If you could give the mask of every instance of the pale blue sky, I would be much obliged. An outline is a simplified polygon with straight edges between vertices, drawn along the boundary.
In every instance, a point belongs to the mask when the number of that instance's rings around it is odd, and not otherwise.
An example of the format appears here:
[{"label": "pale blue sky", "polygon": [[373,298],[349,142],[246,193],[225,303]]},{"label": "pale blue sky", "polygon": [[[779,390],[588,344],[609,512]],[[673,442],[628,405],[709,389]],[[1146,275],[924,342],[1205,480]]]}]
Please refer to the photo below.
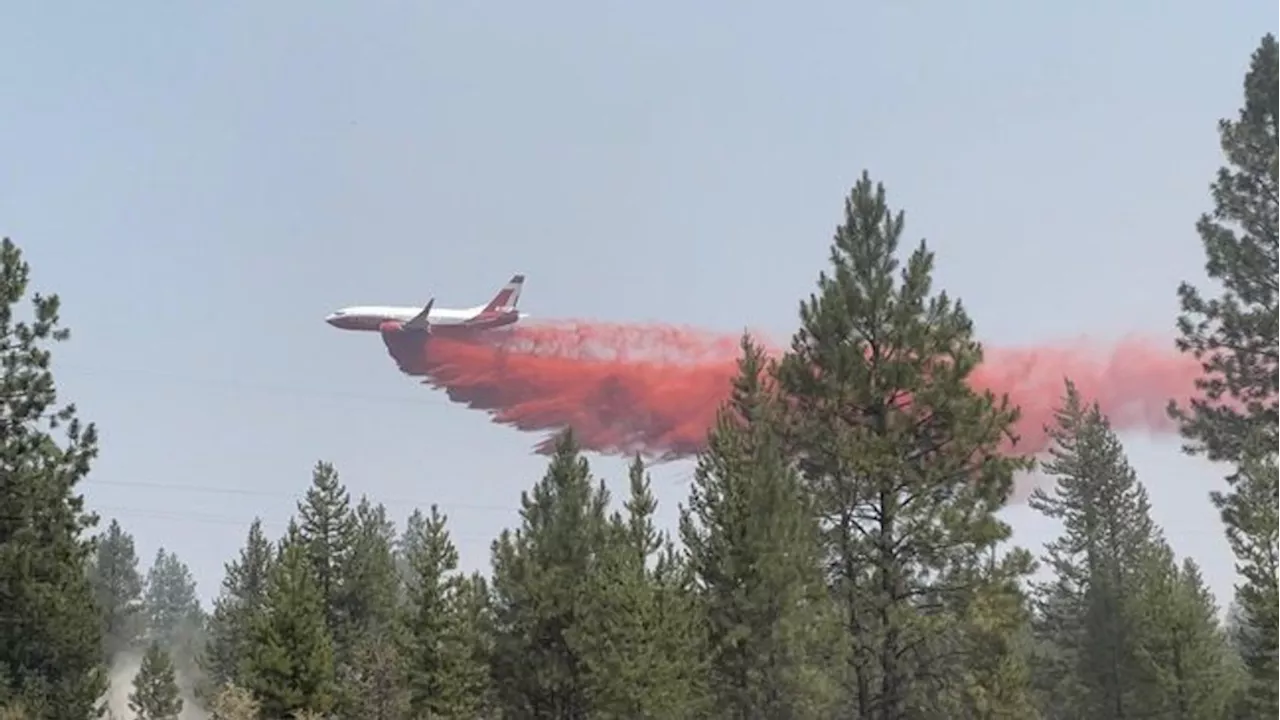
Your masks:
[{"label": "pale blue sky", "polygon": [[[1202,252],[1192,228],[1219,160],[1215,122],[1236,111],[1249,54],[1277,17],[1264,2],[1007,2],[603,3],[276,2],[162,3],[9,3],[1,10],[0,231],[21,243],[34,267],[36,288],[61,293],[75,340],[57,351],[60,386],[102,430],[103,454],[86,492],[91,503],[132,530],[146,563],[161,543],[188,562],[208,599],[256,513],[278,534],[319,458],[335,462],[350,490],[387,502],[398,521],[413,507],[438,502],[449,515],[465,566],[487,565],[489,540],[515,519],[519,491],[540,477],[545,462],[529,452],[537,438],[495,425],[397,373],[377,335],[341,333],[321,321],[336,306],[365,303],[463,305],[484,300],[516,270],[528,275],[521,309],[539,316],[680,322],[733,333],[747,324],[785,337],[824,263],[843,196],[864,167],[885,182],[913,240],[927,236],[938,253],[937,283],[965,300],[985,341],[995,344],[1172,332],[1177,281],[1201,277]],[[1232,581],[1231,559],[1207,496],[1221,471],[1179,455],[1177,440],[1135,436],[1128,446],[1176,550],[1197,557],[1223,603]],[[685,495],[688,462],[653,470],[665,519]],[[1008,512],[1022,542],[1036,548],[1053,530],[1024,508]],[[623,477],[623,461],[600,458],[594,466],[610,480]]]}]

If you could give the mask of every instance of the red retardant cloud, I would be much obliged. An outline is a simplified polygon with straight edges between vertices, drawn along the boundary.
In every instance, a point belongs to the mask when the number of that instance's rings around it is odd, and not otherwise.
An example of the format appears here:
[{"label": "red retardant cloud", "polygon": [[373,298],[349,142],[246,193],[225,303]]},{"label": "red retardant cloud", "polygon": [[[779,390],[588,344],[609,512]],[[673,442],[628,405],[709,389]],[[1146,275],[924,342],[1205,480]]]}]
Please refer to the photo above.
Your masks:
[{"label": "red retardant cloud", "polygon": [[[384,343],[402,371],[446,392],[451,401],[491,413],[493,421],[527,432],[549,432],[572,426],[583,449],[614,455],[639,453],[652,458],[673,459],[695,455],[702,447],[720,404],[726,399],[739,351],[739,337],[673,326],[612,324],[580,321],[529,325],[463,338],[383,332]],[[1175,432],[1164,410],[1169,399],[1187,399],[1200,370],[1196,361],[1175,351],[1171,344],[1133,338],[1110,347],[1083,345],[985,349],[984,363],[970,376],[974,387],[1008,395],[1023,411],[1017,429],[1020,452],[1036,454],[1048,448],[1046,429],[1064,392],[1064,378],[1072,379],[1086,400],[1097,400],[1117,431]],[[540,452],[549,450],[550,438],[537,444]]]}]

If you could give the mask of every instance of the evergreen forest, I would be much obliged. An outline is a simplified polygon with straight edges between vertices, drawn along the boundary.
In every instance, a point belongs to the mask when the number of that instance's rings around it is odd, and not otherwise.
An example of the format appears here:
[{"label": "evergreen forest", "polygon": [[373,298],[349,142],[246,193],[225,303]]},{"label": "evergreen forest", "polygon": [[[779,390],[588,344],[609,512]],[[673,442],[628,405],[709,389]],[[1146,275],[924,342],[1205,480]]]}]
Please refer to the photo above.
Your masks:
[{"label": "evergreen forest", "polygon": [[[569,430],[558,436],[544,472],[519,498],[519,523],[493,540],[487,572],[462,571],[445,507],[421,507],[397,525],[377,497],[354,496],[332,463],[317,461],[287,530],[273,538],[258,521],[246,528],[211,607],[202,607],[189,567],[167,550],[140,559],[128,526],[93,513],[81,494],[99,451],[98,428],[58,393],[52,363],[59,344],[69,340],[56,294],[39,290],[18,242],[5,238],[0,259],[0,720],[128,719],[577,720],[581,719],[866,720],[1203,720],[1273,718],[1278,715],[1277,614],[1277,46],[1269,33],[1253,53],[1237,113],[1219,123],[1222,169],[1206,182],[1205,206],[1188,214],[1202,245],[1208,284],[1177,286],[1176,348],[1201,363],[1200,400],[1168,406],[1188,455],[1202,455],[1220,469],[1221,482],[1205,490],[1235,557],[1235,594],[1214,598],[1194,561],[1176,555],[1108,417],[1066,377],[1062,385],[1048,453],[1032,459],[1007,449],[1020,409],[966,381],[982,359],[980,320],[933,282],[934,256],[867,172],[850,190],[813,293],[798,304],[799,325],[785,353],[773,357],[744,335],[734,386],[701,453],[675,528],[659,529],[646,466],[637,456],[626,479],[597,477]],[[1017,476],[1033,468],[1054,481],[1033,491],[1029,506],[1062,529],[1041,551],[1022,548],[1001,516]],[[132,665],[127,688],[111,683],[125,660]]]}]

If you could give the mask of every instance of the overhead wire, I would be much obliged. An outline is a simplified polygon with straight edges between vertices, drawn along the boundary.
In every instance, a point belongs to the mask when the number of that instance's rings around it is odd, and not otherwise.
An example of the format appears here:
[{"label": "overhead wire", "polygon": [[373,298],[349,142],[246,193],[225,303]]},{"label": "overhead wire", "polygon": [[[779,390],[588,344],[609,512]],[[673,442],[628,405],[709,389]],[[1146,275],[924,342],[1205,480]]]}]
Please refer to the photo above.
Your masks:
[{"label": "overhead wire", "polygon": [[[180,522],[184,523],[191,522],[232,527],[248,528],[253,521],[230,517],[188,512],[172,512],[113,506],[96,506],[87,509],[102,516],[124,519],[141,519]],[[464,533],[460,534],[450,528],[449,535],[454,541],[471,542],[489,542],[493,540],[493,536]],[[266,528],[284,530],[288,525],[289,520],[268,520],[258,516],[257,520]],[[98,529],[102,527],[100,522]]]},{"label": "overhead wire", "polygon": [[[151,382],[183,386],[206,391],[285,397],[300,399],[413,407],[444,406],[452,404],[443,393],[419,393],[394,396],[349,390],[309,387],[224,377],[198,376],[138,365],[112,366],[96,362],[91,366],[73,362],[55,361],[54,370],[59,375],[119,378],[129,376],[144,378]],[[86,511],[97,514],[101,519],[144,520],[235,527],[246,530],[255,519],[266,528],[279,531],[288,526],[289,519],[269,519],[257,514],[252,518],[234,517],[190,510],[158,509],[95,503],[86,498]],[[175,483],[138,480],[113,480],[97,479],[91,474],[77,489],[81,491],[109,487],[146,489],[167,492],[194,493],[302,500],[307,493],[188,483]],[[456,502],[429,502],[414,498],[380,496],[369,499],[388,508],[427,508],[435,503],[447,516],[458,510],[516,513],[521,509],[519,503],[499,504]],[[488,544],[494,540],[495,534],[458,533],[451,528],[450,535],[456,542]],[[694,474],[692,470],[669,479],[672,484],[687,484]],[[421,378],[414,378],[415,383],[431,386]],[[101,532],[105,525],[101,520],[95,530]]]},{"label": "overhead wire", "polygon": [[[110,480],[95,480],[91,478],[84,482],[83,487],[104,486],[113,487],[131,487],[184,492],[282,498],[288,498],[301,501],[305,496],[305,492],[278,491],[191,484],[175,484],[144,481]],[[434,503],[423,500],[401,497],[370,497],[369,501],[386,506],[413,507],[428,507]],[[451,503],[450,507],[469,510],[499,511],[504,512],[516,510],[517,506],[509,505],[470,503]],[[437,500],[434,504],[441,505]]]},{"label": "overhead wire", "polygon": [[[98,486],[139,488],[168,491],[261,497],[284,498],[302,502],[307,492],[295,492],[213,486],[196,484],[117,480],[97,480],[89,478],[78,488],[90,488]],[[481,503],[429,501],[404,497],[370,497],[369,501],[388,507],[428,508],[434,503],[444,511],[455,510],[471,510],[491,512],[516,512],[520,509],[519,505],[491,504]],[[676,483],[685,483],[692,479],[694,471],[688,471],[671,479]],[[250,522],[225,519],[229,522]],[[104,507],[94,504],[95,509]]]},{"label": "overhead wire", "polygon": [[[76,363],[56,362],[56,369],[59,374],[82,375],[132,375],[194,387],[251,394],[281,395],[343,401],[416,406],[448,404],[448,400],[434,394],[421,397],[379,395],[349,391],[301,387],[214,377],[189,375],[151,368],[100,365],[88,366]],[[288,498],[298,501],[304,498],[305,493],[184,483],[124,480],[98,480],[91,475],[80,487],[129,487],[168,491],[261,497]],[[181,521],[185,520],[211,524],[248,526],[252,520],[202,514],[189,511],[151,510],[129,507],[111,507],[95,504],[89,510],[120,517]],[[412,498],[378,496],[369,500],[390,507],[426,508],[434,504],[444,509],[469,510],[493,512],[516,512],[520,505],[428,501]],[[694,476],[692,470],[670,479],[673,484],[685,484]],[[288,522],[263,520],[264,525],[283,526]]]},{"label": "overhead wire", "polygon": [[95,365],[89,366],[58,361],[55,368],[59,375],[70,369],[70,375],[131,375],[196,387],[269,395],[283,395],[336,400],[417,406],[428,405],[440,405],[441,398],[436,395],[421,395],[417,397],[380,395],[344,390],[311,388],[237,379],[189,375],[151,368]]}]

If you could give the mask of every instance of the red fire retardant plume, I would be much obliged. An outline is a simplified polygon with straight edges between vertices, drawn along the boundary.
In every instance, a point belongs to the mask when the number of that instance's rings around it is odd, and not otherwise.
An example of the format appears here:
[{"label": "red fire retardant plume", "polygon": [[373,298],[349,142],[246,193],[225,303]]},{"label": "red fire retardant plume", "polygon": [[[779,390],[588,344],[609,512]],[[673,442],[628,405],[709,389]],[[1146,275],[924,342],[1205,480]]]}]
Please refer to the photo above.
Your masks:
[{"label": "red fire retardant plume", "polygon": [[[673,326],[608,324],[581,321],[531,325],[464,338],[383,332],[384,343],[402,371],[444,391],[452,401],[490,413],[494,421],[528,432],[549,432],[572,426],[583,448],[606,454],[640,453],[651,458],[674,459],[693,455],[704,447],[705,436],[729,390],[739,352],[739,338]],[[1049,445],[1045,429],[1062,397],[1065,377],[1073,380],[1085,399],[1097,400],[1117,431],[1138,430],[1164,434],[1176,430],[1164,411],[1169,399],[1186,400],[1200,369],[1196,361],[1176,352],[1170,343],[1133,339],[1106,348],[1085,344],[1016,348],[985,348],[985,360],[971,377],[974,387],[1008,395],[1022,409],[1017,450],[1035,455]],[[549,450],[550,438],[537,444],[540,452]]]}]

